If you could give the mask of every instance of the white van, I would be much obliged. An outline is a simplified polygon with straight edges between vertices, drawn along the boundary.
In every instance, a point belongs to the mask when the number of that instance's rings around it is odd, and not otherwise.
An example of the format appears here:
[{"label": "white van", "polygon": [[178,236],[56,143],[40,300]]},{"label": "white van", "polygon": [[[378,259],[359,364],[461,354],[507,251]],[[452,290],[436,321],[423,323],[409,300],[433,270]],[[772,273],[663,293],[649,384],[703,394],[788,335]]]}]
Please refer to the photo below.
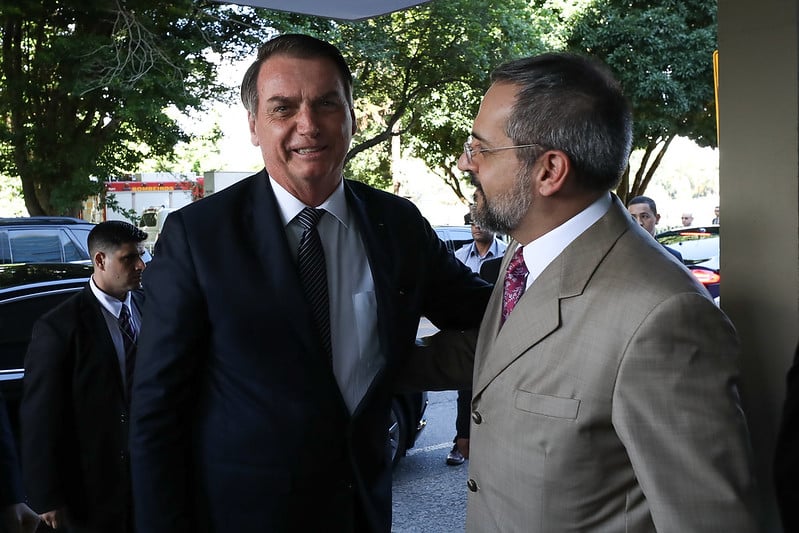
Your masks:
[{"label": "white van", "polygon": [[162,231],[164,223],[168,215],[178,209],[177,207],[151,207],[144,210],[141,217],[140,228],[148,234],[145,244],[145,248],[152,254],[158,237]]}]

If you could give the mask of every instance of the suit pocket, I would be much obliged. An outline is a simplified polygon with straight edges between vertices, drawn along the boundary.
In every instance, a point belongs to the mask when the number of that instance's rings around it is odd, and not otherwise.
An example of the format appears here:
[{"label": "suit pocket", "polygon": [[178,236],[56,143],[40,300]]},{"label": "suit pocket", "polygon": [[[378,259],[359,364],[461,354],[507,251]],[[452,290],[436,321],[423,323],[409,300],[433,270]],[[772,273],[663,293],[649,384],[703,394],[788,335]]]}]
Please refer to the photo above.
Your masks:
[{"label": "suit pocket", "polygon": [[556,418],[575,420],[577,416],[580,403],[580,399],[567,398],[538,394],[520,390],[516,390],[515,407],[521,410],[535,414]]}]

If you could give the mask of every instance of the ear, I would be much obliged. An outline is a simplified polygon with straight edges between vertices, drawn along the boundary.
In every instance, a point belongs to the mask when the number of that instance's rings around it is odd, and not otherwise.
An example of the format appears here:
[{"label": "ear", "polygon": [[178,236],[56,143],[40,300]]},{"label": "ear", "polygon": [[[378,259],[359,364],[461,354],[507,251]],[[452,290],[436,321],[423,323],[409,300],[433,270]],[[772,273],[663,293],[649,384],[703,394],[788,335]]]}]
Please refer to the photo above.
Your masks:
[{"label": "ear", "polygon": [[571,173],[571,164],[567,155],[563,152],[559,150],[548,150],[539,159],[538,168],[539,166],[538,187],[538,191],[540,195],[545,197],[553,195],[560,191],[565,185]]},{"label": "ear", "polygon": [[260,144],[256,130],[256,118],[252,113],[248,111],[247,114],[249,129],[251,137],[251,144],[254,146],[259,146]]},{"label": "ear", "polygon": [[100,270],[104,270],[105,262],[105,253],[101,251],[97,251],[93,257],[93,264],[94,268]]}]

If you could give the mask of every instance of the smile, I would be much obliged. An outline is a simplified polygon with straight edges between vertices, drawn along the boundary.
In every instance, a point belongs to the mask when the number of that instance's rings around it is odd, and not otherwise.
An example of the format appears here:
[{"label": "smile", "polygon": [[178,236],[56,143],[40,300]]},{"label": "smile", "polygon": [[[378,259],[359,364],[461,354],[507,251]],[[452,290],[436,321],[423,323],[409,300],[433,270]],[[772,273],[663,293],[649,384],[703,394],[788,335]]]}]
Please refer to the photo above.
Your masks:
[{"label": "smile", "polygon": [[300,148],[293,150],[297,153],[303,155],[307,154],[311,154],[319,152],[323,150],[323,147],[315,147],[311,148]]}]

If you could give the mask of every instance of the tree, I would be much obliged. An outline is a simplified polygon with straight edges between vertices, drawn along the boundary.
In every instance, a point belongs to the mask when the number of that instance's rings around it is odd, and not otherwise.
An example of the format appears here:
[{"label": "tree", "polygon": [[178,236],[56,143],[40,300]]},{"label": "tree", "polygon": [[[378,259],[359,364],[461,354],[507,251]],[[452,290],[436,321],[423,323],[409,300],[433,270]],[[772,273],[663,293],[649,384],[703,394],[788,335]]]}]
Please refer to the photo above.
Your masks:
[{"label": "tree", "polygon": [[391,184],[391,139],[399,135],[404,145],[404,154],[422,158],[464,201],[468,201],[461,189],[462,177],[453,170],[483,93],[487,87],[490,70],[500,63],[541,48],[539,31],[527,1],[519,0],[493,1],[437,0],[428,4],[376,18],[357,22],[343,22],[270,11],[261,12],[268,24],[281,32],[297,31],[314,35],[334,43],[341,48],[355,76],[356,106],[359,112],[359,132],[348,155],[348,175],[384,188]]},{"label": "tree", "polygon": [[128,173],[141,161],[153,155],[168,156],[177,142],[188,140],[188,135],[165,112],[170,105],[180,111],[201,110],[211,101],[228,98],[230,89],[216,81],[216,55],[232,57],[250,52],[263,30],[253,11],[200,0],[3,0],[0,4],[0,29],[2,41],[0,68],[0,174],[20,177],[27,210],[31,215],[75,214],[84,198],[101,190],[103,177]]},{"label": "tree", "polygon": [[574,51],[590,54],[603,60],[618,76],[632,105],[634,112],[633,148],[643,150],[642,162],[632,178],[629,167],[617,191],[622,201],[644,192],[676,135],[688,137],[701,146],[716,146],[712,54],[717,47],[716,0],[663,0],[656,2],[637,0],[599,0],[588,5],[571,19],[567,46]]}]

